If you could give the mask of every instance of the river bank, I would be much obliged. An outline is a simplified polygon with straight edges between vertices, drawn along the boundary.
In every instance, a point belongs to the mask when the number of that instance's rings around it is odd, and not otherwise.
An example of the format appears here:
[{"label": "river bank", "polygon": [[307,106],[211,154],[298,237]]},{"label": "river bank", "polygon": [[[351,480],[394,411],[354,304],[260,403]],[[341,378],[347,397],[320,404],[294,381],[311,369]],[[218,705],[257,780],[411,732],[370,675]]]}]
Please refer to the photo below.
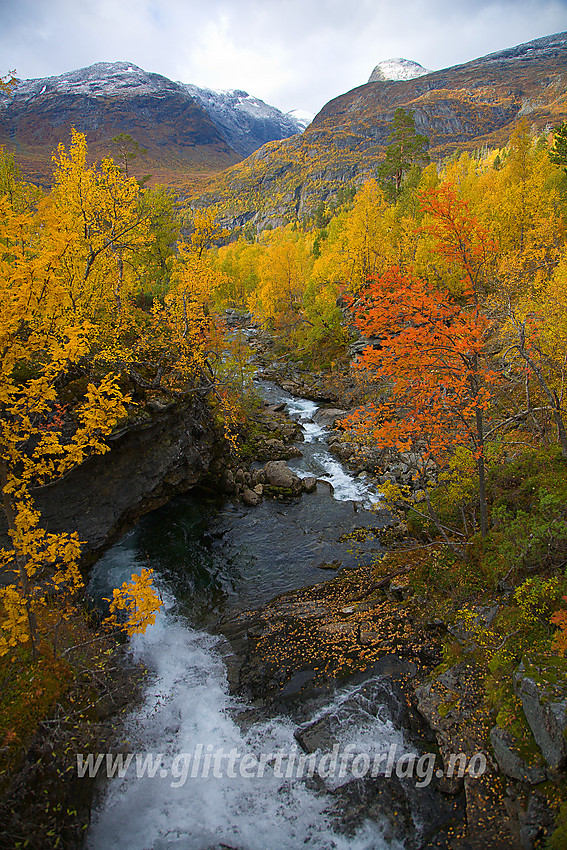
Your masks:
[{"label": "river bank", "polygon": [[[157,847],[174,838],[190,848],[265,848],[255,829],[260,812],[271,811],[277,823],[277,846],[348,847],[444,847],[461,850],[485,847],[534,848],[553,820],[547,773],[534,784],[502,772],[488,742],[494,721],[484,696],[485,670],[466,641],[450,634],[450,620],[431,607],[420,589],[437,550],[399,539],[394,543],[411,549],[381,557],[393,545],[385,512],[368,511],[373,499],[371,483],[352,475],[323,450],[329,435],[314,404],[285,393],[286,414],[278,390],[272,383],[263,388],[268,395],[245,460],[222,464],[217,480],[208,476],[196,501],[184,497],[149,516],[98,563],[108,582],[98,590],[101,596],[148,560],[156,568],[167,610],[150,635],[132,641],[133,661],[150,671],[139,710],[112,719],[112,730],[87,746],[128,753],[165,751],[163,770],[170,771],[178,754],[194,752],[199,743],[214,750],[232,744],[242,753],[261,753],[268,746],[310,755],[332,751],[337,741],[333,717],[351,729],[348,743],[367,745],[369,728],[374,754],[396,744],[402,755],[413,752],[418,759],[433,752],[444,775],[434,775],[419,795],[407,776],[351,777],[334,787],[313,777],[299,777],[292,787],[273,774],[253,784],[195,783],[172,791],[170,781],[89,782],[100,796],[88,847]],[[487,759],[483,776],[448,776],[450,756],[463,752],[468,763],[479,752]],[[270,463],[293,482],[319,478],[314,490],[265,484]],[[285,792],[288,804],[275,810],[269,800]],[[191,819],[186,812],[188,792],[198,803]],[[244,502],[246,490],[261,497],[255,506]],[[123,832],[124,819],[136,822],[136,830]],[[164,812],[174,812],[175,826],[166,825]],[[328,582],[322,568],[341,572]],[[212,793],[217,803],[210,812],[205,802]],[[68,847],[79,847],[76,829]],[[63,770],[77,768],[70,760]]]}]

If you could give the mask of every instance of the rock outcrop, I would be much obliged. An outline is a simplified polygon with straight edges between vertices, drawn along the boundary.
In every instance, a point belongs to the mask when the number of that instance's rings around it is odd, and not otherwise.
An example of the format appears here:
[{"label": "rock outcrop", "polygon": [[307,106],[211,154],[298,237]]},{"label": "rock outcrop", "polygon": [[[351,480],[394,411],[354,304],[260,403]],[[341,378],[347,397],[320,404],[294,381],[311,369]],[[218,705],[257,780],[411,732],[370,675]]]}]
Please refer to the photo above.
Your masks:
[{"label": "rock outcrop", "polygon": [[564,768],[567,762],[567,694],[564,687],[553,685],[544,679],[540,681],[539,671],[522,662],[514,674],[514,687],[516,694],[521,701],[524,713],[535,740],[540,748],[547,764],[554,770]]},{"label": "rock outcrop", "polygon": [[203,480],[211,467],[218,440],[209,409],[203,399],[196,399],[189,404],[173,405],[159,413],[153,413],[110,441],[111,450],[105,454],[92,457],[61,480],[35,491],[35,502],[49,532],[76,531],[83,542],[83,555],[87,563],[93,561],[143,514],[165,503],[177,494],[188,490]]}]

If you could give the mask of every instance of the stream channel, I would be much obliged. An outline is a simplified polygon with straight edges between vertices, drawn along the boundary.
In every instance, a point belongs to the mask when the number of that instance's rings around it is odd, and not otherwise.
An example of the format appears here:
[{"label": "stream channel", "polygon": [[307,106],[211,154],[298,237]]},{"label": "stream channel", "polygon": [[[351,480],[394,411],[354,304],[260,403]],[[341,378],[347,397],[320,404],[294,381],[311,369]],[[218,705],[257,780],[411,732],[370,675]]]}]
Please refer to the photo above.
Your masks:
[{"label": "stream channel", "polygon": [[[267,499],[254,509],[189,494],[148,515],[98,562],[92,575],[91,592],[100,599],[144,567],[152,567],[165,604],[154,625],[131,641],[132,652],[151,671],[142,704],[127,717],[124,733],[127,751],[137,754],[123,776],[110,779],[93,814],[86,846],[92,850],[163,850],[220,850],[294,850],[298,848],[373,850],[406,846],[380,819],[365,819],[350,832],[337,827],[337,787],[352,780],[356,773],[336,777],[336,772],[316,782],[292,768],[292,753],[300,753],[295,737],[298,719],[282,714],[241,728],[236,717],[243,708],[243,699],[230,693],[218,638],[207,630],[221,614],[260,606],[280,593],[326,580],[320,564],[340,560],[344,569],[368,562],[379,547],[375,537],[364,543],[341,543],[339,538],[356,527],[386,525],[385,512],[368,510],[381,498],[364,479],[353,477],[328,451],[325,429],[314,420],[318,404],[291,396],[267,381],[257,384],[269,404],[285,402],[288,413],[302,425],[304,441],[297,444],[303,456],[287,462],[300,476],[313,475],[331,485],[320,482],[316,492],[285,502]],[[313,711],[310,720],[326,715],[338,719],[340,751],[383,753],[394,746],[398,755],[414,750],[387,708],[347,715],[343,707],[354,700],[360,709],[373,682],[341,688]],[[264,754],[271,754],[261,769],[246,768]],[[231,767],[226,754],[236,753]]]}]

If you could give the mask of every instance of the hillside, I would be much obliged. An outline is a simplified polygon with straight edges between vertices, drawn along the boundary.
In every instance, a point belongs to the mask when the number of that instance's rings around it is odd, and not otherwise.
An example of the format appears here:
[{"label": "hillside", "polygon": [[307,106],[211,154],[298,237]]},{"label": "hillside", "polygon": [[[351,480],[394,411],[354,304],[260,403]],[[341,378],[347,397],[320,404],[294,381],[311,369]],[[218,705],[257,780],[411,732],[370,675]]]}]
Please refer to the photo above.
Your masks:
[{"label": "hillside", "polygon": [[389,127],[396,109],[400,107],[413,111],[417,131],[429,137],[431,158],[441,160],[456,151],[506,144],[515,123],[525,115],[538,132],[567,119],[567,33],[560,33],[495,53],[459,66],[428,73],[413,79],[369,82],[334,99],[324,106],[303,135],[267,145],[211,182],[200,203],[220,203],[229,223],[236,226],[251,222],[261,227],[269,220],[275,225],[309,215],[320,201],[329,199],[341,189],[374,173],[388,141]]},{"label": "hillside", "polygon": [[287,137],[304,129],[298,121],[242,91],[219,92],[173,81],[158,74],[148,73],[129,62],[95,64],[57,77],[18,81],[11,96],[0,95],[0,144],[15,152],[20,166],[27,177],[38,183],[48,183],[51,172],[51,155],[59,142],[68,142],[71,125],[86,134],[91,154],[98,158],[113,152],[111,139],[121,133],[130,134],[148,153],[133,163],[132,169],[137,176],[151,172],[153,182],[178,183],[194,186],[206,176],[235,164],[267,141]]}]

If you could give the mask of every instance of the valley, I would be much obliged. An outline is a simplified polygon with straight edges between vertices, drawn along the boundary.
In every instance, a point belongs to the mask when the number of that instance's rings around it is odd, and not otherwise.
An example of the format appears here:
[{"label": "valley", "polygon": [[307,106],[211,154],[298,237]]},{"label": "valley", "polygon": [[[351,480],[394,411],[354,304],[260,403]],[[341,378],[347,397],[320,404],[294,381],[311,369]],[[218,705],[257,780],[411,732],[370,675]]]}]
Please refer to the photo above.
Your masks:
[{"label": "valley", "polygon": [[324,850],[559,850],[567,836],[567,433],[564,391],[567,354],[567,33],[558,33],[437,72],[403,58],[378,62],[368,82],[330,100],[313,119],[269,106],[241,89],[221,91],[175,82],[126,62],[100,62],[58,77],[1,83],[0,110],[0,484],[2,495],[0,530],[0,847],[237,850],[308,847]]}]

